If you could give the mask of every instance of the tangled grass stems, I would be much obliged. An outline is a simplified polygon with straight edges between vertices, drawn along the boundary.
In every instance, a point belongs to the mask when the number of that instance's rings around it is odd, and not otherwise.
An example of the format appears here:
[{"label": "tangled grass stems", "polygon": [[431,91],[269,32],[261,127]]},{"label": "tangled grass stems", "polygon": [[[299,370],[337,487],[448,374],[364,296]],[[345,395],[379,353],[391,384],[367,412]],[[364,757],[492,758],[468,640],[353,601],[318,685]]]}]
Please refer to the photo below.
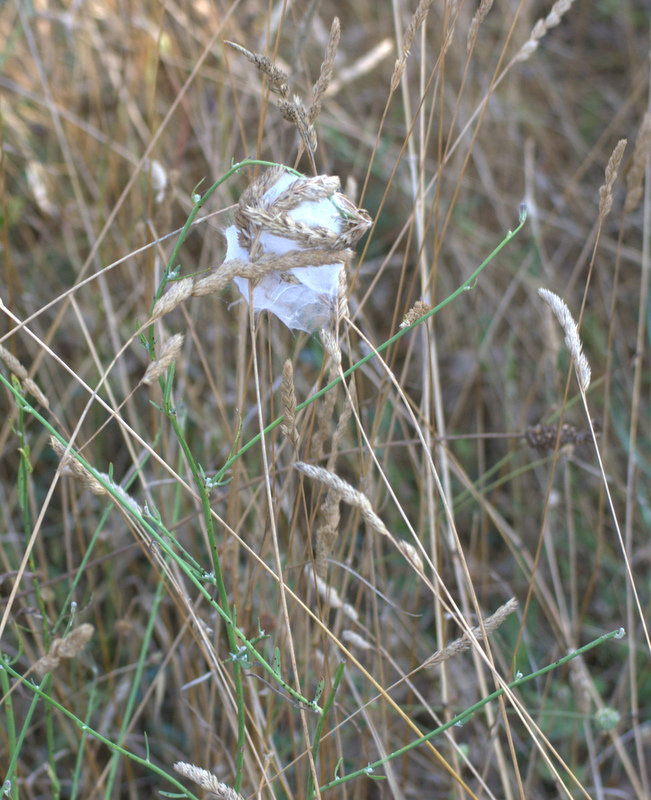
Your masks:
[{"label": "tangled grass stems", "polygon": [[[322,786],[320,791],[325,791],[362,776],[371,776],[373,772],[384,764],[401,756],[418,746],[431,740],[453,727],[462,725],[488,703],[551,671],[556,669],[612,639],[621,639],[625,634],[624,629],[620,628],[603,635],[552,663],[528,675],[519,677],[509,683],[505,683],[491,694],[452,718],[446,723],[383,758],[369,764],[365,767],[349,774],[341,778],[337,778]],[[565,765],[569,778],[573,777],[570,769]]]},{"label": "tangled grass stems", "polygon": [[[644,343],[633,330],[644,310],[645,195],[642,153],[625,170],[637,179],[620,193],[612,154],[598,200],[599,166],[621,135],[632,139],[642,117],[641,78],[630,67],[644,62],[646,36],[631,10],[590,14],[582,5],[550,2],[537,24],[526,5],[447,3],[439,15],[429,2],[341,8],[341,31],[313,0],[288,14],[215,2],[160,14],[150,3],[138,8],[138,25],[108,7],[39,14],[8,3],[0,25],[9,45],[0,74],[8,100],[3,117],[4,344],[51,405],[50,414],[29,395],[27,407],[2,384],[9,410],[0,431],[3,472],[2,590],[13,608],[3,628],[2,655],[23,677],[53,641],[87,620],[99,633],[75,664],[62,660],[46,692],[109,739],[147,759],[145,747],[170,766],[179,759],[212,769],[220,794],[233,788],[238,741],[233,670],[245,673],[247,742],[242,795],[310,797],[325,783],[387,755],[486,696],[526,645],[527,672],[612,624],[625,600],[629,650],[618,646],[501,698],[502,721],[491,703],[464,726],[382,768],[393,794],[487,796],[584,796],[613,789],[640,800],[649,796],[642,715],[648,699],[639,660],[645,648],[620,549],[609,533],[609,504],[576,395],[559,406],[554,359],[538,358],[543,331],[531,325],[529,275],[542,271],[574,308],[579,280],[587,297],[578,321],[597,372],[588,401],[602,412],[601,456],[616,510],[627,500],[621,535],[635,572],[646,552],[636,523],[647,504],[637,468],[645,422]],[[225,183],[197,215],[171,265],[167,231],[186,219],[203,192],[202,180],[248,154],[358,178],[376,222],[349,289],[339,287],[335,344],[291,336],[266,315],[256,316],[257,375],[253,374],[246,317],[211,275],[190,272],[223,261],[221,228],[236,194]],[[59,797],[63,794],[153,792],[161,778],[121,755],[97,760],[104,746],[38,698],[2,669],[5,758],[16,753],[12,790]],[[520,199],[523,155],[536,239],[508,249],[475,290],[380,356],[376,351],[407,315],[410,323],[460,284]],[[425,574],[376,536],[360,536],[358,513],[295,474],[295,459],[321,466],[360,490],[397,540],[413,529]],[[208,491],[217,550],[238,629],[273,669],[263,669],[240,639],[233,650],[218,605],[202,494]],[[331,689],[340,656],[350,659],[329,718],[310,715],[308,733],[299,721],[298,702],[272,673],[296,687]],[[269,79],[215,40],[217,35],[270,55],[285,77],[280,114],[266,112]],[[522,603],[530,587],[534,606],[483,641],[490,611],[514,594]],[[292,446],[276,431],[261,439],[268,458],[251,447],[220,476],[223,465],[284,410]],[[295,408],[372,351],[374,358],[306,412]],[[431,653],[449,653],[469,640],[472,649],[411,681]],[[157,290],[180,302],[173,316],[145,320]],[[141,319],[148,365],[142,365],[131,335]],[[61,436],[57,468],[46,429],[31,407]],[[278,590],[286,594],[294,645],[288,644]],[[311,154],[310,127],[320,109],[319,152]],[[137,707],[131,704],[143,664],[148,684]],[[627,378],[626,342],[636,342],[633,380]],[[541,729],[560,751],[578,783],[571,783]],[[364,778],[347,785],[352,797],[374,790]],[[175,413],[195,471],[168,420]],[[289,359],[294,377],[282,387],[279,368]],[[182,569],[141,520],[186,564]],[[592,243],[604,252],[584,269]],[[278,539],[283,572],[279,573],[271,535]],[[590,114],[578,94],[590,85]],[[543,544],[540,565],[531,562],[538,540]],[[616,480],[627,456],[626,482]],[[391,70],[402,59],[398,85]],[[612,41],[600,36],[607,19]]]},{"label": "tangled grass stems", "polygon": [[[497,246],[481,263],[477,268],[458,288],[442,301],[408,325],[404,327],[375,348],[375,351],[369,353],[324,386],[313,395],[296,406],[296,412],[301,411],[324,396],[329,391],[373,359],[376,355],[384,352],[419,325],[424,323],[441,310],[451,303],[464,292],[472,288],[483,270],[522,229],[526,221],[526,208],[521,207],[518,226],[507,234]],[[218,480],[223,480],[227,472],[237,460],[260,441],[261,434],[256,434],[228,459],[218,473]],[[281,415],[264,428],[263,434],[268,435],[285,420]]]}]

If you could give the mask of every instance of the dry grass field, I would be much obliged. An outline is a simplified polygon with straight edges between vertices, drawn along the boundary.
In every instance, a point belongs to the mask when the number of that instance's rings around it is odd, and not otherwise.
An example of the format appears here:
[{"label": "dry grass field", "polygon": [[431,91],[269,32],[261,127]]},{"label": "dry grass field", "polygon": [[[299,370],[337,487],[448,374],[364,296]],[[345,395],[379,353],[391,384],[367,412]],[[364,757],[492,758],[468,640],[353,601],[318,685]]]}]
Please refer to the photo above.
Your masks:
[{"label": "dry grass field", "polygon": [[[379,1],[277,0],[6,0],[0,7],[0,301],[0,784],[13,800],[184,797],[287,799],[647,800],[651,795],[651,543],[651,317],[648,293],[651,253],[650,11],[647,0]],[[329,288],[312,296],[302,280],[314,272]],[[275,286],[266,311],[258,299],[265,286]],[[290,318],[292,330],[280,319],[281,293]],[[315,219],[297,220],[298,209],[310,208]]]}]

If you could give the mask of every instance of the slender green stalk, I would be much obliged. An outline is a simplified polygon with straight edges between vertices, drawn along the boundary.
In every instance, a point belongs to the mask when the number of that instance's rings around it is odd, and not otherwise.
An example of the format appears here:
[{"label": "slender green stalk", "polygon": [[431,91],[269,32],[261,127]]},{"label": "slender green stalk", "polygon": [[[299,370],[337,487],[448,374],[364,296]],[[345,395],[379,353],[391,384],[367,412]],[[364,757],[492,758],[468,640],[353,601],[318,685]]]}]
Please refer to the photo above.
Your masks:
[{"label": "slender green stalk", "polygon": [[[200,472],[199,467],[186,441],[177,417],[169,405],[169,396],[165,402],[166,410],[180,445],[190,467],[202,505],[204,521],[209,543],[214,578],[218,591],[220,604],[228,619],[226,629],[231,654],[237,652],[238,644],[235,632],[235,620],[228,599],[228,594],[224,580],[216,541],[209,492]],[[245,737],[245,713],[244,690],[241,666],[237,660],[233,659],[233,670],[238,720],[237,731],[236,766],[234,784],[235,791],[239,793],[241,787],[243,776]]]},{"label": "slender green stalk", "polygon": [[[36,692],[28,710],[22,727],[18,736],[15,740],[14,747],[11,751],[11,758],[4,777],[3,788],[11,785],[18,760],[28,731],[30,727],[32,718],[39,702],[39,697],[48,698],[47,693],[29,682],[25,681],[28,686]],[[18,673],[4,660],[0,665],[0,669],[15,677],[21,679],[22,676]],[[50,676],[48,675],[43,679],[42,686],[49,687],[50,681]],[[17,794],[15,791],[11,794],[15,797]]]},{"label": "slender green stalk", "polygon": [[[157,586],[152,605],[147,626],[141,644],[140,651],[130,691],[123,714],[121,727],[116,741],[120,747],[124,743],[131,720],[131,716],[141,685],[142,676],[147,659],[147,655],[157,619],[157,612],[163,596],[164,582],[160,581]],[[106,800],[110,800],[113,796],[113,788],[116,778],[120,755],[117,751],[112,754],[112,761],[106,783],[105,796]]]},{"label": "slender green stalk", "polygon": [[[0,668],[0,691],[4,699],[2,705],[4,706],[5,722],[5,730],[9,753],[18,753],[16,733],[16,722],[14,712],[13,698],[10,692],[10,686],[6,670]],[[0,664],[4,663],[5,656],[0,651]]]},{"label": "slender green stalk", "polygon": [[320,787],[321,793],[363,775],[370,776],[382,765],[403,755],[418,746],[434,738],[450,728],[458,725],[462,725],[479,710],[488,703],[502,696],[507,689],[512,690],[559,667],[577,657],[613,638],[622,638],[624,634],[623,628],[619,628],[601,636],[591,642],[544,667],[526,676],[520,677],[510,683],[504,688],[500,688],[454,717],[448,722],[379,760],[369,763],[366,767],[334,780]]},{"label": "slender green stalk", "polygon": [[[303,696],[284,680],[279,672],[256,650],[254,645],[237,626],[229,615],[213,597],[204,584],[208,583],[216,585],[216,578],[206,571],[197,569],[195,565],[188,562],[173,548],[174,536],[164,528],[158,519],[155,524],[150,524],[147,517],[137,511],[131,506],[125,503],[124,498],[111,483],[106,480],[106,476],[99,473],[76,451],[70,449],[70,454],[98,481],[104,486],[116,504],[125,513],[134,517],[142,528],[157,544],[165,554],[169,555],[227,625],[231,626],[239,644],[231,655],[232,659],[246,668],[250,668],[250,659],[256,660],[293,700],[316,713],[323,711],[318,703]],[[0,383],[13,393],[17,402],[23,405],[26,411],[30,414],[63,445],[67,448],[67,442],[58,432],[12,385],[0,372]]]},{"label": "slender green stalk", "polygon": [[[83,726],[77,750],[77,754],[70,793],[70,800],[76,800],[79,790],[79,786],[84,758],[86,754],[85,750],[86,744],[89,734],[89,727],[87,721]],[[97,691],[97,675],[95,670],[90,687],[88,705],[86,713],[86,720],[90,720],[99,702]]]},{"label": "slender green stalk", "polygon": [[[39,699],[43,700],[50,706],[57,710],[77,725],[83,733],[91,736],[111,750],[120,754],[168,781],[186,797],[190,800],[198,800],[198,798],[188,790],[175,778],[150,760],[136,755],[110,740],[81,720],[71,711],[52,698],[48,693],[28,680],[23,679],[22,675],[5,663],[0,665],[0,669],[4,669],[13,677],[22,681],[22,686],[33,692],[34,696],[19,741],[19,747],[21,744]],[[18,756],[19,748],[14,753],[8,770],[6,774],[6,780],[11,780]]]},{"label": "slender green stalk", "polygon": [[[381,354],[409,332],[432,317],[464,292],[470,290],[480,274],[485,268],[518,233],[523,227],[526,221],[526,208],[521,207],[520,211],[519,224],[513,231],[509,231],[500,243],[466,280],[456,290],[440,303],[411,324],[403,328],[377,347],[374,352],[370,352],[309,398],[296,406],[296,413],[315,402],[342,381],[374,358],[376,354]],[[284,421],[284,415],[277,418],[266,427],[263,432],[257,434],[228,459],[215,478],[220,481],[233,463],[252,447],[259,442],[262,436],[266,436]]]},{"label": "slender green stalk", "polygon": [[[17,480],[18,500],[23,520],[23,528],[26,542],[30,541],[32,530],[32,523],[29,505],[29,483],[31,479],[32,469],[29,459],[30,449],[26,439],[24,426],[25,416],[25,409],[19,405],[18,410],[17,430],[20,457]],[[45,719],[45,727],[47,746],[49,771],[53,800],[58,800],[61,793],[61,787],[57,772],[56,749],[52,716],[50,708],[46,708]],[[48,621],[48,615],[38,579],[38,572],[34,558],[33,550],[29,551],[28,563],[32,577],[32,585],[41,622],[43,642],[46,653],[49,648],[51,639]],[[15,388],[20,388],[18,382]]]},{"label": "slender green stalk", "polygon": [[[332,688],[326,701],[316,727],[314,737],[312,748],[312,754],[314,762],[316,765],[319,752],[323,731],[328,713],[333,704],[336,693],[343,677],[345,666],[345,662],[340,662],[337,668],[334,679]],[[314,793],[313,777],[312,770],[309,768],[306,796],[307,800],[312,800]]]}]

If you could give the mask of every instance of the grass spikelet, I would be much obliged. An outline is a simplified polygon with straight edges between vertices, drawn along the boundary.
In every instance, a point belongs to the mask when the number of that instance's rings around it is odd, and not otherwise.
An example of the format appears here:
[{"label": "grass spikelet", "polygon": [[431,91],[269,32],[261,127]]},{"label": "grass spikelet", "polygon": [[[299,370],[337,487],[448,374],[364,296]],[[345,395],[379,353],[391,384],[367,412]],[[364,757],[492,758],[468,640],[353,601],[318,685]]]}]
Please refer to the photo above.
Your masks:
[{"label": "grass spikelet", "polygon": [[[315,557],[316,571],[319,576],[324,578],[327,572],[327,561],[331,556],[338,534],[338,528],[340,521],[339,505],[341,498],[338,492],[329,488],[320,510],[322,522],[315,534]],[[335,466],[341,440],[345,432],[351,417],[356,395],[354,380],[351,380],[342,411],[332,438],[331,446],[326,468],[330,472],[334,472]],[[317,431],[316,438],[321,443],[321,436],[327,436],[327,429]]]},{"label": "grass spikelet", "polygon": [[349,629],[342,631],[341,638],[344,641],[354,648],[361,650],[369,650],[373,648],[371,644],[361,636],[355,632]]},{"label": "grass spikelet", "polygon": [[281,386],[281,400],[284,419],[281,425],[281,430],[283,434],[290,442],[295,451],[298,447],[299,441],[299,436],[296,424],[296,408],[297,404],[294,385],[293,370],[292,361],[288,359],[284,362]]},{"label": "grass spikelet", "polygon": [[400,551],[405,557],[415,568],[419,572],[424,574],[424,564],[421,556],[417,549],[409,542],[403,539],[397,540],[397,546]]},{"label": "grass spikelet", "polygon": [[152,313],[152,320],[156,320],[169,313],[192,296],[199,297],[221,292],[232,279],[240,276],[257,282],[270,272],[284,272],[293,269],[312,266],[315,262],[322,264],[332,264],[341,262],[349,257],[349,250],[323,249],[316,247],[309,251],[290,251],[282,256],[273,254],[264,255],[253,262],[246,262],[240,259],[233,259],[226,261],[220,266],[200,277],[194,278],[186,278],[176,281],[172,285],[155,304]]},{"label": "grass spikelet", "polygon": [[150,385],[165,373],[170,366],[176,359],[180,351],[183,344],[184,338],[184,334],[175,334],[168,340],[162,348],[159,357],[154,361],[149,364],[142,381],[145,385]]},{"label": "grass spikelet", "polygon": [[101,472],[96,473],[102,478],[102,482],[92,473],[84,467],[80,461],[69,450],[66,454],[66,448],[56,437],[50,436],[50,446],[62,460],[62,467],[64,471],[80,479],[83,485],[94,495],[111,497],[112,495],[107,486],[110,486],[113,493],[118,495],[121,503],[128,508],[136,513],[141,513],[141,509],[137,502],[118,484],[112,481],[109,475]]},{"label": "grass spikelet", "polygon": [[56,638],[52,641],[48,653],[37,661],[34,665],[34,670],[39,678],[43,678],[45,674],[54,670],[59,666],[62,659],[71,659],[76,657],[84,648],[94,633],[94,628],[91,624],[83,623],[71,631],[63,638]]},{"label": "grass spikelet", "polygon": [[31,394],[43,408],[49,409],[49,402],[37,384],[30,378],[27,370],[13,354],[0,344],[0,358],[11,372],[18,378],[22,385],[25,392]]},{"label": "grass spikelet", "polygon": [[[472,639],[467,632],[460,637],[441,650],[437,652],[424,662],[423,666],[430,668],[439,665],[445,661],[469,649],[472,645]],[[490,616],[483,621],[483,629],[487,635],[501,626],[505,619],[517,609],[518,602],[515,598],[511,598],[508,602],[501,606]],[[472,628],[472,635],[480,642],[483,640],[484,636],[481,626]]]},{"label": "grass spikelet", "polygon": [[338,493],[343,501],[350,505],[359,509],[364,519],[374,530],[383,535],[390,536],[388,529],[374,511],[370,502],[366,496],[335,474],[319,466],[299,462],[294,463],[294,467],[307,476],[322,483],[329,488]]},{"label": "grass spikelet", "polygon": [[627,177],[627,194],[625,199],[623,213],[627,214],[634,210],[639,203],[642,196],[644,174],[647,160],[651,153],[651,113],[646,112],[644,116],[636,142],[631,165]]},{"label": "grass spikelet", "polygon": [[338,528],[340,521],[339,507],[341,496],[337,491],[329,488],[320,510],[323,521],[316,531],[315,536],[315,563],[316,573],[320,578],[325,579],[327,572],[327,564],[333,550],[338,534]]},{"label": "grass spikelet", "polygon": [[288,77],[285,72],[274,64],[268,56],[252,52],[240,45],[231,41],[227,41],[223,42],[230,47],[243,55],[262,73],[267,77],[269,90],[283,98],[288,98],[289,92]]},{"label": "grass spikelet", "polygon": [[339,274],[337,297],[337,318],[338,322],[344,319],[349,314],[348,297],[348,283],[345,269],[342,269]]},{"label": "grass spikelet", "polygon": [[523,61],[528,60],[538,47],[540,41],[550,29],[560,24],[562,18],[569,10],[573,4],[574,0],[557,0],[546,17],[539,19],[534,26],[532,30],[529,38],[514,57],[514,61]]},{"label": "grass spikelet", "polygon": [[582,391],[586,392],[590,383],[591,370],[589,363],[582,350],[582,345],[577,326],[565,302],[558,295],[541,287],[538,292],[542,299],[547,303],[563,329],[565,341],[574,363],[578,381]]},{"label": "grass spikelet", "polygon": [[599,194],[600,198],[599,209],[599,219],[601,223],[611,210],[613,200],[612,196],[612,192],[627,142],[627,139],[621,139],[615,147],[609,159],[605,172],[605,183],[600,187]]},{"label": "grass spikelet", "polygon": [[397,87],[405,68],[416,33],[425,20],[434,0],[420,0],[404,34],[402,49],[399,57],[396,61],[390,83],[390,91],[394,92]]},{"label": "grass spikelet", "polygon": [[467,38],[467,52],[471,52],[474,48],[478,32],[480,26],[487,16],[493,5],[493,0],[481,0],[480,4],[472,19]]},{"label": "grass spikelet", "polygon": [[[317,458],[323,458],[324,446],[329,434],[330,422],[333,417],[336,400],[336,393],[331,390],[325,395],[318,419],[317,429],[312,438],[313,455]],[[338,376],[341,363],[341,350],[333,335],[325,329],[321,329],[319,336],[325,350],[330,357],[330,361],[328,371],[329,379],[333,380]]]},{"label": "grass spikelet", "polygon": [[429,304],[423,301],[419,300],[409,309],[400,325],[400,328],[404,328],[408,327],[433,309]]},{"label": "grass spikelet", "polygon": [[[244,55],[261,72],[267,77],[270,90],[279,96],[278,106],[283,118],[295,125],[303,143],[309,153],[313,155],[317,147],[316,131],[300,97],[296,94],[290,99],[288,77],[283,70],[274,65],[270,58],[262,54],[255,53],[231,41],[224,41],[227,45]],[[315,110],[315,120],[319,110]],[[328,87],[326,82],[324,90]],[[329,83],[330,76],[326,79]]]},{"label": "grass spikelet", "polygon": [[214,774],[207,770],[186,762],[177,762],[173,764],[174,770],[193,781],[207,791],[212,792],[218,800],[244,800],[241,794],[240,794],[226,784],[220,781]]},{"label": "grass spikelet", "polygon": [[312,101],[308,110],[307,119],[309,125],[314,125],[320,113],[323,99],[332,78],[334,67],[334,61],[340,38],[341,29],[339,19],[335,17],[332,23],[323,61],[321,65],[319,77],[314,85]]}]

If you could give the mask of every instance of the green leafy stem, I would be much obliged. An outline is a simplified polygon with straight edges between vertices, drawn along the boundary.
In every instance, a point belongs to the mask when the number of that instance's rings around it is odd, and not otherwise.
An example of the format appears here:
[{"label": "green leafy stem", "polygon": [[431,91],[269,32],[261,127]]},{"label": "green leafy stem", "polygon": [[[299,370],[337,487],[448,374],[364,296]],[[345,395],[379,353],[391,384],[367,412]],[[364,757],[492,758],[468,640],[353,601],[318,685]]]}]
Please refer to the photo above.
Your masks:
[{"label": "green leafy stem", "polygon": [[512,690],[553,670],[611,639],[621,639],[625,634],[624,628],[620,628],[603,635],[574,651],[546,666],[530,674],[518,677],[504,687],[498,689],[440,726],[381,759],[371,763],[364,767],[339,778],[336,778],[320,787],[321,793],[361,776],[382,777],[374,776],[374,772],[384,764],[401,756],[420,745],[433,739],[452,727],[462,725],[466,722],[480,709],[488,703],[504,695],[508,690]]}]

